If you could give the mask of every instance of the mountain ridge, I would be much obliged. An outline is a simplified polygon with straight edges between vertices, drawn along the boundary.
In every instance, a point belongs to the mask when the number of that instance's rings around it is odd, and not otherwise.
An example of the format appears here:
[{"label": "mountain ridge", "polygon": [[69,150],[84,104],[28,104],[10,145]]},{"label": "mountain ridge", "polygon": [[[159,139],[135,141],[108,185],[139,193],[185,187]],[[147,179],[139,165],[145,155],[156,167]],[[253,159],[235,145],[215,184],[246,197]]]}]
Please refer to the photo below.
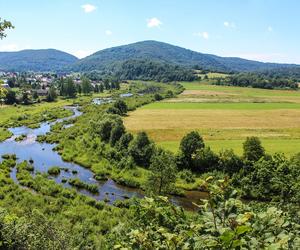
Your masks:
[{"label": "mountain ridge", "polygon": [[216,71],[223,71],[227,72],[231,71],[242,72],[248,72],[262,70],[266,70],[289,67],[297,67],[297,64],[289,64],[269,63],[250,60],[237,57],[222,57],[211,54],[207,54],[195,51],[178,46],[152,40],[144,41],[118,46],[101,50],[96,52],[91,55],[77,61],[74,65],[72,69],[76,71],[102,70],[112,64],[121,63],[130,59],[151,60],[163,63],[168,63],[190,68],[197,66],[202,69]]},{"label": "mountain ridge", "polygon": [[54,49],[26,50],[15,52],[0,52],[0,70],[7,71],[56,71],[73,72],[104,71],[113,72],[129,61],[151,61],[162,64],[169,64],[186,68],[196,68],[206,70],[225,72],[250,72],[291,68],[300,68],[300,65],[294,64],[287,64],[262,62],[236,57],[222,57],[215,55],[198,52],[175,45],[170,44],[153,40],[144,41],[108,48],[98,51],[84,58],[80,59],[66,52]]},{"label": "mountain ridge", "polygon": [[40,49],[36,50],[32,49],[23,50],[14,52],[0,52],[0,70],[5,71],[15,71],[19,72],[30,71],[60,71],[64,69],[68,65],[74,64],[79,59],[76,57],[66,52],[54,49]]}]

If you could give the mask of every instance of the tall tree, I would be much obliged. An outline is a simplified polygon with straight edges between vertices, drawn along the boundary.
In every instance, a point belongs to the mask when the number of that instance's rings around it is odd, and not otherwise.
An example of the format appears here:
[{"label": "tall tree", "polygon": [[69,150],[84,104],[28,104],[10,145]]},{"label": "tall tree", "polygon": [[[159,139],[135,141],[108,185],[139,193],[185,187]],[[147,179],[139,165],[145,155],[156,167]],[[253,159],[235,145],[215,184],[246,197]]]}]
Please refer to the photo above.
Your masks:
[{"label": "tall tree", "polygon": [[105,85],[101,84],[99,86],[99,92],[102,93],[104,92],[104,86]]},{"label": "tall tree", "polygon": [[6,104],[12,104],[17,103],[16,94],[16,92],[10,89],[9,89],[6,95],[6,101],[5,99]]},{"label": "tall tree", "polygon": [[196,131],[192,131],[183,137],[180,144],[180,149],[183,155],[189,163],[191,163],[193,154],[195,154],[197,150],[204,148],[205,145],[203,140],[199,133]]},{"label": "tall tree", "polygon": [[153,152],[153,144],[149,139],[146,133],[144,132],[139,132],[136,137],[131,143],[129,149],[129,151],[134,160],[137,165],[147,167],[150,165],[150,160],[152,156]]},{"label": "tall tree", "polygon": [[46,99],[48,102],[52,102],[56,100],[57,96],[56,89],[53,87],[52,86],[49,90],[49,91],[47,95]]},{"label": "tall tree", "polygon": [[73,79],[69,77],[69,79],[68,77],[64,86],[64,91],[66,95],[66,96],[71,97],[71,98],[76,97],[76,89]]},{"label": "tall tree", "polygon": [[108,90],[111,88],[110,81],[107,77],[105,80],[104,78],[104,87],[107,91]]},{"label": "tall tree", "polygon": [[92,93],[92,86],[89,79],[86,77],[84,77],[81,79],[82,83],[81,81],[81,86],[83,94],[88,95],[86,94],[90,94],[91,91]]},{"label": "tall tree", "polygon": [[150,172],[147,182],[147,186],[148,192],[160,195],[169,193],[174,190],[176,178],[176,166],[174,156],[169,152],[165,151],[159,148],[152,157],[151,164],[149,168]]},{"label": "tall tree", "polygon": [[25,90],[22,94],[22,100],[25,105],[28,105],[30,102],[30,97],[28,92],[26,91]]}]

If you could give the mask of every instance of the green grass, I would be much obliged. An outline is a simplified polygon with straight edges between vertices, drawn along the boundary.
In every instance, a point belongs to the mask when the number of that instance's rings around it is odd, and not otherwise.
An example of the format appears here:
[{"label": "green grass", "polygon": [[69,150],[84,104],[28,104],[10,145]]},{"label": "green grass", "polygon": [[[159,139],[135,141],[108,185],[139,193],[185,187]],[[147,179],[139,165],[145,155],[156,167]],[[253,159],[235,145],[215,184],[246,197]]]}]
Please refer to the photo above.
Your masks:
[{"label": "green grass", "polygon": [[[284,152],[287,156],[291,156],[296,154],[300,152],[300,139],[261,139],[263,145],[267,153],[272,154],[280,152]],[[242,155],[243,151],[243,144],[244,140],[205,140],[205,144],[210,147],[213,151],[218,152],[222,150],[229,149],[233,149],[236,154]],[[158,142],[157,144],[162,147],[175,153],[179,151],[179,147],[180,143],[179,141],[164,141],[162,142]]]},{"label": "green grass", "polygon": [[7,139],[12,136],[12,133],[6,129],[2,128],[0,128],[0,142],[1,142]]},{"label": "green grass", "polygon": [[197,130],[204,138],[206,142],[213,150],[218,151],[231,148],[238,154],[242,154],[242,145],[247,136],[257,136],[262,139],[267,152],[272,153],[281,151],[288,155],[294,154],[300,151],[299,121],[300,99],[300,91],[288,90],[273,90],[227,86],[220,86],[212,85],[212,79],[195,82],[181,82],[187,91],[175,98],[153,103],[146,105],[131,113],[125,120],[126,127],[134,133],[143,130],[147,132],[153,140],[163,147],[175,152],[178,150],[179,142],[184,135],[192,130]]},{"label": "green grass", "polygon": [[204,81],[192,82],[180,82],[181,85],[187,90],[199,90],[212,91],[216,91],[228,93],[233,93],[241,95],[252,96],[256,97],[265,96],[270,96],[268,97],[277,96],[288,96],[299,97],[300,99],[300,91],[290,90],[271,90],[267,89],[251,88],[245,87],[223,86],[211,85],[209,80]]},{"label": "green grass", "polygon": [[197,109],[228,110],[261,110],[284,109],[300,109],[300,103],[175,103],[155,102],[157,103],[152,103],[142,107],[141,109]]},{"label": "green grass", "polygon": [[73,100],[57,100],[59,101],[49,103],[47,102],[31,105],[26,106],[22,105],[13,106],[13,105],[8,106],[4,106],[0,108],[0,123],[2,123],[12,118],[17,117],[20,115],[25,113],[29,115],[34,115],[45,111],[49,109],[62,107],[66,105],[70,105],[73,104]]}]

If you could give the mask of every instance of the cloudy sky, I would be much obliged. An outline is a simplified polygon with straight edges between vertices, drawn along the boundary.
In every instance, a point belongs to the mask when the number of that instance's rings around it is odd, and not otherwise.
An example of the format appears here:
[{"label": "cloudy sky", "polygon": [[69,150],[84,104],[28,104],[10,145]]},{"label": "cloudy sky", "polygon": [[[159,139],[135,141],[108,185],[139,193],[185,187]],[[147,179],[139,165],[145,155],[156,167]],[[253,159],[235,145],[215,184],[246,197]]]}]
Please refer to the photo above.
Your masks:
[{"label": "cloudy sky", "polygon": [[300,63],[300,35],[299,31],[300,23],[300,1],[296,0],[87,0],[23,0],[0,0],[0,17],[12,21],[15,26],[14,30],[8,32],[8,37],[0,42],[0,51],[13,51],[25,49],[55,48],[71,53],[79,57],[83,57],[104,48],[145,40],[157,40],[177,45],[197,51],[225,56],[236,56],[263,61],[277,62]]}]

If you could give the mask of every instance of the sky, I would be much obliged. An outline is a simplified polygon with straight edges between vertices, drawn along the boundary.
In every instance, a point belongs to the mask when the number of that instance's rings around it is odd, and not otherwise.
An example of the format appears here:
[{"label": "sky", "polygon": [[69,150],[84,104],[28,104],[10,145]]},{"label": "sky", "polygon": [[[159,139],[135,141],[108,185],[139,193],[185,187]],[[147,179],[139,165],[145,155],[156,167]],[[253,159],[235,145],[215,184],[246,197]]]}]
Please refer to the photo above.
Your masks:
[{"label": "sky", "polygon": [[16,29],[7,32],[7,37],[0,41],[0,51],[16,51],[24,49],[40,49],[53,48],[65,51],[81,58],[105,48],[146,40],[155,40],[169,43],[200,52],[225,56],[236,56],[244,58],[268,62],[295,63],[300,64],[300,14],[300,0],[0,0],[0,17],[11,21]]}]

